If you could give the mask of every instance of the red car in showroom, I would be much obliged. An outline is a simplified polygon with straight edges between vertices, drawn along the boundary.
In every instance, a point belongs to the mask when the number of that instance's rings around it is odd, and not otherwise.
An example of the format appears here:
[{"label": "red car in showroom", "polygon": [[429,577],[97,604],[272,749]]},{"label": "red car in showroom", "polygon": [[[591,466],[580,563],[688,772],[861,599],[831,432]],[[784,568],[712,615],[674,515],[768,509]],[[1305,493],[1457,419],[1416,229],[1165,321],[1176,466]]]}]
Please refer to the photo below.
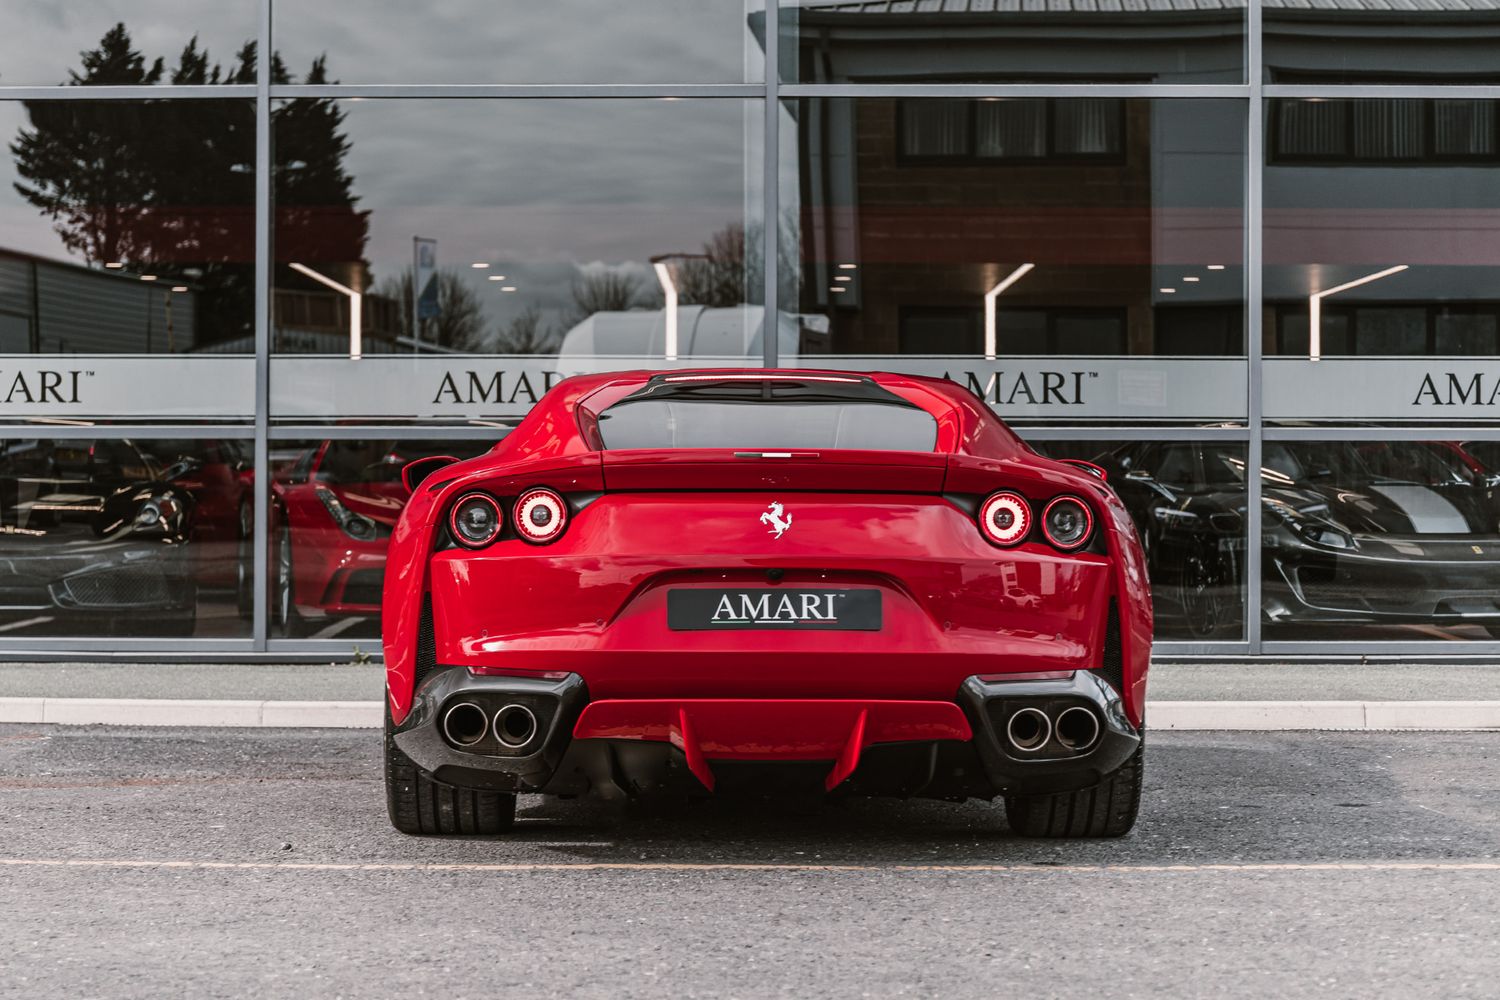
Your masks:
[{"label": "red car in showroom", "polygon": [[471,460],[423,459],[405,468],[413,492],[392,533],[383,598],[388,694],[385,773],[390,820],[404,833],[495,833],[512,823],[517,793],[632,795],[677,788],[691,793],[808,786],[838,794],[1003,799],[1012,829],[1025,836],[1117,836],[1134,825],[1143,775],[1144,703],[1153,618],[1142,553],[1129,514],[1095,469],[1037,456],[972,393],[949,381],[880,372],[741,371],[618,372],[561,381],[493,450]]},{"label": "red car in showroom", "polygon": [[272,485],[275,513],[273,528],[272,599],[273,623],[281,635],[291,637],[338,632],[379,614],[388,538],[409,493],[401,478],[402,467],[416,458],[453,451],[466,443],[413,440],[326,440],[308,446],[278,470]]}]

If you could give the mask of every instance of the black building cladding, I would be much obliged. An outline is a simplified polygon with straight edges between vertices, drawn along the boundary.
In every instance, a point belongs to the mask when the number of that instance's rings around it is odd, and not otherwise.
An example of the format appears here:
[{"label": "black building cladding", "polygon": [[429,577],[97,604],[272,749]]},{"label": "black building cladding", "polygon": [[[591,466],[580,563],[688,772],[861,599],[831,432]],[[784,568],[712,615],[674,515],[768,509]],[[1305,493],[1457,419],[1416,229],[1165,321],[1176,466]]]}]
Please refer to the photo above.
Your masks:
[{"label": "black building cladding", "polygon": [[[206,6],[184,23],[178,4],[144,0],[99,16],[56,4],[56,24],[13,24],[0,42],[0,458],[0,520],[31,574],[0,614],[0,655],[88,647],[330,655],[376,642],[384,537],[402,502],[399,465],[433,451],[470,455],[503,434],[546,389],[571,372],[612,368],[771,364],[946,374],[971,387],[1042,450],[1099,461],[1130,481],[1132,511],[1151,554],[1162,650],[1250,653],[1488,650],[1500,610],[1484,596],[1484,559],[1475,593],[1438,594],[1428,623],[1389,613],[1393,583],[1367,574],[1370,553],[1401,549],[1416,589],[1432,567],[1420,554],[1500,544],[1492,512],[1500,438],[1489,390],[1500,377],[1500,2],[1126,0],[780,0],[451,2],[436,10],[343,1]],[[55,540],[75,531],[126,531],[128,542],[81,566]],[[126,560],[162,514],[151,498],[169,499],[173,560]],[[114,492],[135,498],[130,527],[103,513]],[[1352,524],[1343,496],[1363,496],[1382,516]],[[105,595],[110,607],[70,606],[68,594]],[[113,583],[89,589],[85,569]]]}]

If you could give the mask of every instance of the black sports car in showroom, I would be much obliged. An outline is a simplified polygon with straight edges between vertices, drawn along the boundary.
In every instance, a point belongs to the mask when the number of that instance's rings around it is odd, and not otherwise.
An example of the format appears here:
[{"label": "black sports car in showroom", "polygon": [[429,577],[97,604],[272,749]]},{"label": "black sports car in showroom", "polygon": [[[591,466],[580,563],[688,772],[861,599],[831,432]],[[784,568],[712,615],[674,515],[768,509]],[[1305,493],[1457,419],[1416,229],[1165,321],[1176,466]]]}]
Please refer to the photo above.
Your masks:
[{"label": "black sports car in showroom", "polygon": [[[1262,615],[1267,624],[1373,624],[1480,625],[1500,637],[1500,528],[1497,524],[1497,478],[1458,449],[1439,442],[1265,442],[1261,469],[1263,546]],[[1242,631],[1241,583],[1246,533],[1245,447],[1241,444],[1207,442],[1136,442],[1096,458],[1137,523],[1158,595],[1168,597],[1191,637],[1230,638]]]},{"label": "black sports car in showroom", "polygon": [[196,610],[196,580],[187,545],[194,502],[188,491],[170,482],[184,471],[178,467],[161,469],[128,440],[14,440],[0,443],[0,615],[11,628],[30,628],[65,634],[123,634],[188,635],[194,630]]}]

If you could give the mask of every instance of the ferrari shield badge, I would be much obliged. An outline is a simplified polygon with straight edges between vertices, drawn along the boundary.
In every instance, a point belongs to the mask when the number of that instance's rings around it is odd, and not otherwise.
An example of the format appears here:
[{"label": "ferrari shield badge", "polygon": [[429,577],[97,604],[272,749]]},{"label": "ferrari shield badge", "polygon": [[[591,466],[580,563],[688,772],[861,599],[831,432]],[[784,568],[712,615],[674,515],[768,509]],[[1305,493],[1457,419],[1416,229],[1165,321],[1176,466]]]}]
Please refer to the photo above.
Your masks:
[{"label": "ferrari shield badge", "polygon": [[793,519],[792,515],[784,512],[784,506],[779,502],[773,502],[768,505],[768,510],[760,515],[759,521],[769,526],[768,530],[774,537],[779,539],[785,531],[789,529]]}]

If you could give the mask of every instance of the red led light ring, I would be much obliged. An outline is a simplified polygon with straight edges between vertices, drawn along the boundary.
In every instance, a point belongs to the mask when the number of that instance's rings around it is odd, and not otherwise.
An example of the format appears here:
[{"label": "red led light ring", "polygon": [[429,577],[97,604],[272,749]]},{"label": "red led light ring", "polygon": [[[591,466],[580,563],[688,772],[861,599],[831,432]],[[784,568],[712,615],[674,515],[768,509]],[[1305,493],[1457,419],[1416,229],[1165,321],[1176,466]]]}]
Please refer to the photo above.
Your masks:
[{"label": "red led light ring", "polygon": [[[562,497],[554,491],[544,488],[536,488],[522,494],[517,500],[514,507],[514,516],[517,532],[523,540],[534,543],[544,543],[552,541],[561,534],[568,520],[567,506]],[[535,525],[530,518],[533,512],[539,505],[549,510],[551,517],[544,526]]]},{"label": "red led light ring", "polygon": [[[1085,546],[1093,533],[1094,521],[1092,513],[1087,503],[1077,497],[1069,495],[1065,495],[1055,498],[1047,504],[1043,514],[1042,523],[1043,531],[1049,542],[1055,547],[1063,551],[1073,551]],[[1079,507],[1083,511],[1086,527],[1078,542],[1066,545],[1054,539],[1048,527],[1048,516],[1053,507],[1062,502],[1071,503]]]},{"label": "red led light ring", "polygon": [[[1030,532],[1032,517],[1031,510],[1025,498],[1015,492],[1003,491],[991,495],[981,507],[979,518],[981,528],[986,539],[995,544],[1008,547],[1021,543]],[[994,525],[994,517],[998,510],[1008,510],[1013,518],[1011,526],[1003,531]]]},{"label": "red led light ring", "polygon": [[[475,549],[482,548],[492,543],[503,530],[504,516],[499,504],[494,498],[483,492],[471,492],[460,497],[452,504],[448,518],[449,531],[454,540],[464,547]],[[468,502],[477,499],[489,504],[495,513],[495,529],[484,541],[470,541],[459,532],[456,519],[458,511]]]}]

